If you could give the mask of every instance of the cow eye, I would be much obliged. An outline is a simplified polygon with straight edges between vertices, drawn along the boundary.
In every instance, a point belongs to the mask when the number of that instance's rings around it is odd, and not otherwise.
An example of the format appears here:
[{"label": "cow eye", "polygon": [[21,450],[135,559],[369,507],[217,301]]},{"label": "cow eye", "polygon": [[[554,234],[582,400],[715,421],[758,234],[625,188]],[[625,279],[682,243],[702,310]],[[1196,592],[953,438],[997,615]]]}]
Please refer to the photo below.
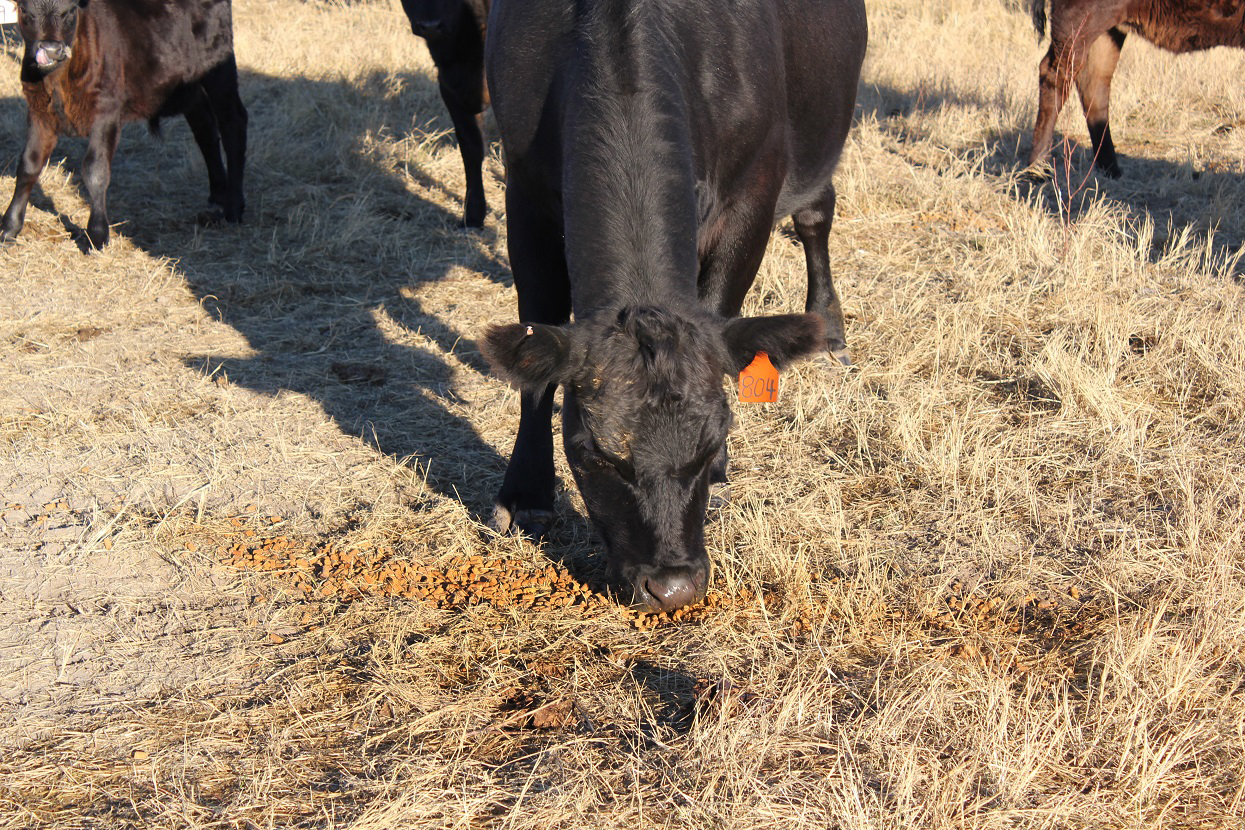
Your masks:
[{"label": "cow eye", "polygon": [[711,445],[702,449],[690,462],[675,470],[674,474],[677,478],[688,480],[698,476],[717,455],[718,450],[716,446]]},{"label": "cow eye", "polygon": [[599,465],[605,466],[609,464],[609,460],[599,449],[594,441],[590,437],[581,443],[581,449],[585,457]]},{"label": "cow eye", "polygon": [[601,468],[614,470],[623,478],[628,481],[634,481],[635,477],[634,469],[631,463],[627,460],[610,455],[602,450],[591,436],[587,436],[580,443],[581,450],[588,459]]},{"label": "cow eye", "polygon": [[611,459],[600,448],[589,433],[581,438],[577,442],[583,457],[598,466],[605,467],[611,466]]}]

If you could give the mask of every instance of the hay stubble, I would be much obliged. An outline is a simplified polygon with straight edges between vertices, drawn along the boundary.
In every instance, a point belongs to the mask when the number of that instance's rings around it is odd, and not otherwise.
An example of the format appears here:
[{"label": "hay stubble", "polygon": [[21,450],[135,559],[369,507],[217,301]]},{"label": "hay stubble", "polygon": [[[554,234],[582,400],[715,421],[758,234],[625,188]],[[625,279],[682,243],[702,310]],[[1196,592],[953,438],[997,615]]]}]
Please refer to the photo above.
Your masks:
[{"label": "hay stubble", "polygon": [[[247,223],[239,228],[196,228],[205,179],[185,125],[170,122],[163,143],[127,129],[110,192],[117,233],[106,252],[82,257],[64,228],[86,221],[73,140],[44,175],[21,241],[0,251],[6,303],[0,314],[0,694],[0,827],[447,826],[1235,827],[1245,809],[1245,584],[1245,338],[1238,253],[1245,236],[1239,51],[1173,58],[1131,41],[1112,89],[1124,180],[1029,192],[1013,177],[1032,122],[1039,46],[1025,16],[994,0],[871,3],[871,45],[856,122],[837,178],[839,203],[831,253],[857,370],[808,363],[784,374],[778,404],[738,408],[731,440],[733,501],[708,519],[716,582],[709,602],[670,620],[632,614],[607,597],[601,554],[563,465],[558,525],[543,545],[491,535],[483,524],[517,423],[518,397],[487,374],[473,337],[513,313],[503,218],[494,209],[480,234],[455,231],[463,176],[426,56],[396,5],[263,1],[235,7],[242,90],[252,114]],[[749,300],[748,312],[797,310],[803,299],[803,255],[780,227]],[[0,140],[15,154],[25,130],[12,45],[0,77]],[[1089,162],[1076,106],[1060,119],[1078,185]],[[486,178],[490,205],[502,205],[497,158]]]}]

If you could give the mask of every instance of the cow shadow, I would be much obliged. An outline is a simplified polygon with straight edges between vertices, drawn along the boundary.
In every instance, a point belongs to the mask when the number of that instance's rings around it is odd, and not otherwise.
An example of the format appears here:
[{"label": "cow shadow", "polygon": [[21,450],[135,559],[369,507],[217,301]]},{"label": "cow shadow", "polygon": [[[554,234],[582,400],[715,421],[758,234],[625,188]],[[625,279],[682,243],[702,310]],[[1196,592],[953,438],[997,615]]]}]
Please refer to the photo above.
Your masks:
[{"label": "cow shadow", "polygon": [[1093,147],[1068,139],[1060,141],[1052,158],[1051,175],[1046,179],[1033,179],[1020,168],[1011,182],[1017,198],[1032,202],[1067,224],[1073,224],[1096,205],[1107,203],[1118,207],[1136,228],[1148,223],[1154,227],[1147,258],[1157,263],[1170,253],[1173,241],[1190,238],[1206,241],[1208,266],[1221,268],[1237,282],[1245,281],[1245,221],[1245,174],[1230,170],[1200,169],[1192,164],[1131,155],[1116,149],[1124,175],[1114,180],[1094,168]]},{"label": "cow shadow", "polygon": [[[458,282],[479,281],[505,290],[486,321],[511,319],[514,300],[509,265],[498,252],[499,200],[493,195],[484,229],[460,229],[463,192],[440,171],[461,166],[451,124],[433,77],[416,72],[377,72],[365,78],[339,82],[241,72],[239,88],[250,115],[246,180],[247,211],[240,226],[203,226],[198,221],[208,193],[205,166],[183,118],[165,119],[159,140],[146,135],[146,125],[127,124],[114,162],[109,204],[115,243],[122,238],[152,256],[170,259],[204,309],[244,337],[249,355],[191,354],[184,365],[214,380],[271,396],[294,393],[315,401],[345,435],[363,440],[397,462],[413,468],[436,494],[460,502],[479,523],[489,520],[510,446],[494,449],[473,425],[458,381],[462,372],[487,373],[473,335],[452,312],[454,301],[431,309],[414,289],[451,278]],[[559,494],[559,520],[541,550],[582,582],[605,590],[603,555],[588,523],[565,490]],[[80,232],[81,200],[35,186],[31,207],[49,214],[72,236]],[[11,175],[25,137],[25,101],[19,96],[0,103],[0,134],[13,150],[4,171]],[[70,190],[85,194],[78,174],[87,144],[82,139],[63,137],[50,161],[71,173]],[[378,143],[414,143],[447,167],[429,169],[410,161],[393,162]],[[485,180],[501,181],[500,163],[486,158]]]},{"label": "cow shadow", "polygon": [[[114,162],[108,205],[116,234],[152,256],[171,260],[202,307],[243,337],[248,357],[204,353],[185,356],[184,364],[221,384],[236,385],[271,397],[292,393],[314,400],[345,435],[360,439],[417,473],[439,495],[458,501],[477,519],[487,519],[505,460],[480,434],[467,414],[460,378],[488,372],[471,332],[453,314],[453,297],[432,308],[416,288],[451,277],[469,286],[474,277],[510,292],[510,267],[497,252],[497,215],[481,230],[460,230],[462,193],[410,158],[402,143],[414,141],[427,159],[447,152],[460,168],[449,121],[432,77],[418,73],[377,72],[348,82],[242,73],[240,91],[250,114],[246,179],[247,212],[241,225],[203,226],[208,184],[203,160],[182,117],[162,122],[162,141],[143,136],[144,125],[127,125]],[[77,174],[86,148],[82,139],[63,138],[51,159]],[[19,97],[0,103],[22,114],[20,130],[7,110],[1,128],[19,151],[25,138],[25,102]],[[78,228],[58,200],[37,187],[31,206],[51,212],[71,234]],[[495,312],[501,319],[512,313],[510,303]]]},{"label": "cow shadow", "polygon": [[[1149,255],[1156,262],[1168,252],[1168,241],[1190,231],[1198,238],[1208,239],[1212,261],[1231,265],[1231,273],[1238,282],[1245,278],[1245,264],[1240,256],[1245,239],[1245,174],[1217,163],[1200,168],[1187,161],[1177,162],[1131,154],[1127,134],[1117,137],[1117,152],[1123,172],[1121,179],[1111,179],[1093,168],[1094,152],[1088,141],[1057,133],[1050,177],[1037,179],[1025,169],[1032,138],[1031,125],[1012,129],[987,129],[980,141],[948,153],[932,154],[923,151],[933,139],[910,116],[951,107],[985,111],[1009,105],[1003,92],[989,96],[928,86],[902,90],[885,84],[861,83],[858,99],[858,116],[875,119],[882,131],[894,140],[895,151],[911,166],[941,175],[960,175],[969,168],[1017,199],[1031,203],[1063,222],[1072,224],[1104,200],[1118,206],[1134,223],[1152,222],[1155,232]],[[1223,135],[1237,127],[1227,122],[1216,131]],[[1080,116],[1079,104],[1071,99],[1066,106]]]},{"label": "cow shadow", "polygon": [[627,670],[632,681],[645,690],[647,698],[651,706],[651,717],[637,723],[638,729],[631,737],[638,745],[630,748],[641,748],[650,749],[662,746],[662,741],[684,736],[691,730],[697,716],[696,677],[687,671],[662,665],[646,659],[637,659],[629,663]]},{"label": "cow shadow", "polygon": [[[486,519],[505,462],[466,416],[457,377],[488,371],[471,334],[450,314],[426,307],[414,289],[464,269],[500,286],[510,286],[508,265],[495,255],[496,227],[466,233],[458,228],[462,196],[414,163],[385,164],[374,146],[378,136],[397,140],[413,121],[425,126],[408,134],[425,145],[452,141],[433,78],[420,74],[380,75],[351,83],[243,74],[240,87],[251,114],[247,180],[248,210],[243,226],[201,229],[187,226],[188,218],[137,217],[125,231],[136,244],[152,253],[176,258],[192,292],[208,312],[243,335],[253,354],[243,358],[206,354],[186,357],[185,363],[219,380],[273,396],[293,391],[316,401],[344,434],[360,438],[400,463],[414,467],[435,493],[459,502],[478,520]],[[330,108],[339,112],[330,131],[316,113]],[[394,87],[410,91],[409,95],[392,95]]]}]

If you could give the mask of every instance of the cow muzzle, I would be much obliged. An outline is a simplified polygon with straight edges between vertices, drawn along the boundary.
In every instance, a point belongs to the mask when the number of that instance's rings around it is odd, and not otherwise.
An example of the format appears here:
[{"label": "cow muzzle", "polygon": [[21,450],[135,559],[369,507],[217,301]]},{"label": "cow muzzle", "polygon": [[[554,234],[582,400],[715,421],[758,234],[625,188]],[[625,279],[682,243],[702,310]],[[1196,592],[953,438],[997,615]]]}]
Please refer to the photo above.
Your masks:
[{"label": "cow muzzle", "polygon": [[72,48],[63,42],[55,41],[38,41],[31,47],[33,60],[36,66],[45,71],[50,70],[72,57]]},{"label": "cow muzzle", "polygon": [[702,600],[706,594],[710,576],[708,566],[698,564],[689,566],[659,567],[637,576],[632,584],[634,608],[652,613],[669,612]]}]

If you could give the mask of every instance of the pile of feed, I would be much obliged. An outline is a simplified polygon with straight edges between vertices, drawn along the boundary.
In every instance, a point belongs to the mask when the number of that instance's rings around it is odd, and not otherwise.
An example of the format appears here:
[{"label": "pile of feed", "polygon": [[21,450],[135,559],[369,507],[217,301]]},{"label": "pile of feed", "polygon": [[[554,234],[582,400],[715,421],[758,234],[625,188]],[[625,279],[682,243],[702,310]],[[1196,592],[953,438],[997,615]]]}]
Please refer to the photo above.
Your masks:
[{"label": "pile of feed", "polygon": [[[580,581],[563,564],[457,554],[431,565],[410,561],[385,544],[343,542],[339,539],[315,540],[277,532],[282,516],[231,516],[227,521],[233,531],[216,531],[203,542],[185,541],[186,548],[197,551],[202,543],[214,547],[217,559],[239,569],[273,573],[276,587],[302,600],[353,600],[365,597],[401,598],[423,602],[443,611],[484,604],[497,608],[539,612],[554,609],[568,609],[580,613],[621,613],[638,629],[651,629],[664,624],[705,621],[719,607],[750,604],[757,597],[746,587],[730,595],[711,589],[702,602],[668,612],[654,614],[631,610],[619,605],[597,573]],[[812,608],[803,611],[795,624],[796,631],[810,629]]]}]

